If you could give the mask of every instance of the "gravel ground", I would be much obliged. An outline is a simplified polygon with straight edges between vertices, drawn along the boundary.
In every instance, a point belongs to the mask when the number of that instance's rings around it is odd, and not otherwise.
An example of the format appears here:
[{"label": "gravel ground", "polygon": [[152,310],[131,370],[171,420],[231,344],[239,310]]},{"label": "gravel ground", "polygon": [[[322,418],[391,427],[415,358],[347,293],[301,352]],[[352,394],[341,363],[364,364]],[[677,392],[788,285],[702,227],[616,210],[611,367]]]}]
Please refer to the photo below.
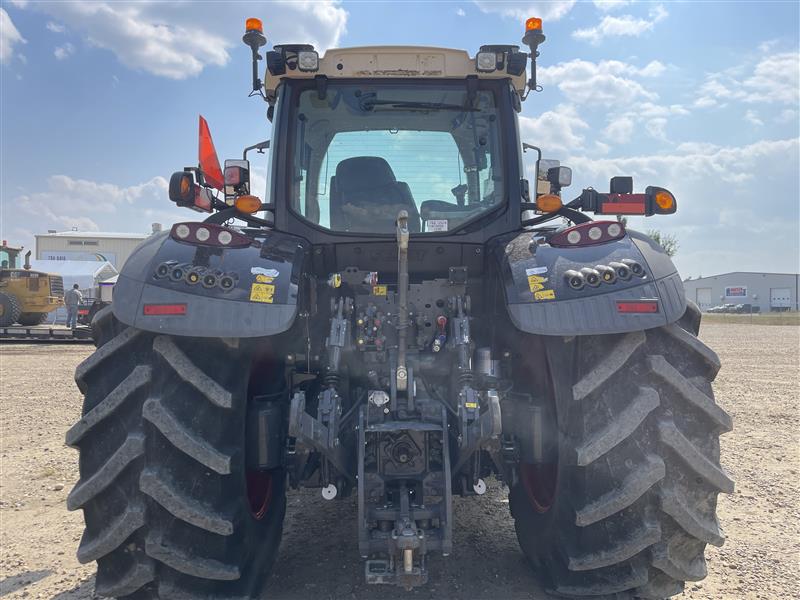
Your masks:
[{"label": "gravel ground", "polygon": [[[709,578],[687,586],[683,599],[797,599],[800,558],[800,510],[798,486],[800,466],[800,327],[720,324],[704,325],[700,336],[718,352],[724,364],[715,385],[718,400],[734,417],[735,430],[722,438],[723,465],[736,481],[736,493],[720,499],[720,519],[729,539],[723,549],[709,548]],[[76,365],[92,351],[90,346],[0,345],[0,445],[0,598],[94,599],[93,565],[79,565],[74,556],[82,531],[82,514],[66,512],[65,498],[77,475],[77,454],[63,444],[65,430],[79,417],[81,399],[72,377]],[[271,597],[290,600],[313,598],[371,599],[472,598],[550,598],[530,574],[516,543],[504,490],[494,481],[484,497],[455,501],[455,550],[451,558],[430,560],[431,579],[427,587],[406,594],[394,588],[365,586],[356,544],[355,504],[351,501],[325,503],[314,490],[290,494],[282,548],[273,579]]]}]

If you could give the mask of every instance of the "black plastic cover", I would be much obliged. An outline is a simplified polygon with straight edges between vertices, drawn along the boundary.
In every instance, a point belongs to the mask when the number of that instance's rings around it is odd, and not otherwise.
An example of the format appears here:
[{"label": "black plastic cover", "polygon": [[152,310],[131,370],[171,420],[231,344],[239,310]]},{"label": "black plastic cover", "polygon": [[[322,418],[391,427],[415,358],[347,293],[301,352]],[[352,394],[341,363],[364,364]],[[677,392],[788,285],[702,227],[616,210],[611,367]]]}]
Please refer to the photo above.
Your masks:
[{"label": "black plastic cover", "polygon": [[[276,334],[290,329],[296,315],[298,290],[308,243],[287,234],[269,231],[260,244],[245,248],[218,248],[199,246],[173,240],[167,232],[151,236],[137,248],[125,264],[114,290],[113,312],[117,318],[127,325],[153,332],[200,337],[256,337]],[[186,313],[179,315],[145,315],[144,305],[186,304]],[[178,280],[157,274],[157,266],[167,263],[169,272],[177,266],[186,273],[195,271],[201,274],[200,282],[191,284],[185,276]],[[233,278],[234,285],[226,291],[220,284],[204,287],[202,280],[205,274],[212,274],[219,283],[225,277]]]},{"label": "black plastic cover", "polygon": [[[509,317],[514,325],[527,333],[564,336],[619,333],[658,327],[678,320],[687,308],[682,282],[671,260],[658,245],[646,236],[629,230],[626,236],[613,242],[577,248],[555,248],[542,241],[532,244],[532,239],[543,234],[531,231],[500,239],[491,249],[500,264]],[[627,281],[618,279],[613,283],[601,283],[596,287],[586,286],[579,290],[572,289],[566,284],[565,271],[623,262],[632,259],[644,268],[644,277],[633,276]],[[616,302],[621,300],[659,300],[658,313],[619,313]]]}]

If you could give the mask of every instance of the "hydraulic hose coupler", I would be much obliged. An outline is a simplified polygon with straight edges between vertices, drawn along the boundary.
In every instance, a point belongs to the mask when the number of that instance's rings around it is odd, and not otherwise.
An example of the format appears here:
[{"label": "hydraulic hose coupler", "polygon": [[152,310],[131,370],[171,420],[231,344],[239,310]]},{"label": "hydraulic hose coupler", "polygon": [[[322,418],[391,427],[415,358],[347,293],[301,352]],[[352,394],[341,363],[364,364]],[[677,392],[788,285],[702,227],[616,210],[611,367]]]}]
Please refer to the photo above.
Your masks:
[{"label": "hydraulic hose coupler", "polygon": [[587,267],[583,267],[580,271],[584,278],[586,282],[586,284],[592,287],[596,287],[600,284],[601,280],[600,274],[597,270]]},{"label": "hydraulic hose coupler", "polygon": [[575,270],[569,269],[564,274],[564,278],[568,285],[571,289],[578,290],[582,289],[585,285],[585,280],[583,275],[579,272]]},{"label": "hydraulic hose coupler", "polygon": [[616,272],[613,268],[603,265],[599,265],[594,268],[600,273],[603,282],[608,284],[612,284],[616,281],[617,277]]}]

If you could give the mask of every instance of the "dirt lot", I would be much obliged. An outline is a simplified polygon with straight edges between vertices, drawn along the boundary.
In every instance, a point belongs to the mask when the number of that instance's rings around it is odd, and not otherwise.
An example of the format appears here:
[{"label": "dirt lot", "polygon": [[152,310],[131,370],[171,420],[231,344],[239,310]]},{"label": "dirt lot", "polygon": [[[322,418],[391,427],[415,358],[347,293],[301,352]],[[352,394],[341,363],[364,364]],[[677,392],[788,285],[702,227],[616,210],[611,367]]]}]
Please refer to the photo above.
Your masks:
[{"label": "dirt lot", "polygon": [[[736,492],[720,501],[720,518],[729,538],[724,548],[709,550],[709,577],[702,582],[688,585],[683,599],[782,599],[798,597],[798,566],[800,562],[800,474],[800,327],[715,324],[705,325],[700,336],[720,354],[723,364],[716,386],[718,400],[734,417],[735,431],[723,438],[723,465],[736,481]],[[0,347],[1,415],[0,444],[0,598],[56,598],[60,600],[93,598],[93,566],[79,566],[74,555],[82,530],[81,513],[67,513],[64,499],[77,476],[77,454],[63,445],[64,433],[80,413],[80,395],[72,379],[74,368],[92,349],[87,346],[44,346],[8,345]],[[450,558],[431,561],[431,582],[427,588],[406,594],[391,588],[365,587],[356,545],[355,505],[351,501],[323,503],[314,491],[290,495],[281,555],[276,567],[271,597],[283,599],[327,598],[360,599],[417,598],[550,598],[529,574],[516,542],[504,490],[495,483],[483,498],[456,501],[455,553]]]}]

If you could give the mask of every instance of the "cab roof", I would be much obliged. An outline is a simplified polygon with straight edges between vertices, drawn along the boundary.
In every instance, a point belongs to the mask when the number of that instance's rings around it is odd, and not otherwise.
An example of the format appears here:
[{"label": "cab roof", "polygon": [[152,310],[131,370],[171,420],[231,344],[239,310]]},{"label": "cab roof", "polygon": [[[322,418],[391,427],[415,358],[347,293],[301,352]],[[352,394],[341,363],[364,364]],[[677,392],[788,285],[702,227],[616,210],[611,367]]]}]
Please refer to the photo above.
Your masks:
[{"label": "cab roof", "polygon": [[318,70],[311,72],[287,69],[285,73],[277,76],[273,75],[267,70],[264,83],[268,97],[273,97],[276,90],[282,79],[312,79],[317,76],[322,75],[330,79],[376,78],[397,79],[464,79],[468,76],[476,76],[481,79],[499,79],[508,78],[521,95],[524,91],[526,83],[526,72],[516,76],[507,73],[507,62],[503,69],[490,72],[481,72],[476,69],[476,60],[464,50],[434,47],[414,46],[367,46],[361,47],[330,49],[320,57]]}]

